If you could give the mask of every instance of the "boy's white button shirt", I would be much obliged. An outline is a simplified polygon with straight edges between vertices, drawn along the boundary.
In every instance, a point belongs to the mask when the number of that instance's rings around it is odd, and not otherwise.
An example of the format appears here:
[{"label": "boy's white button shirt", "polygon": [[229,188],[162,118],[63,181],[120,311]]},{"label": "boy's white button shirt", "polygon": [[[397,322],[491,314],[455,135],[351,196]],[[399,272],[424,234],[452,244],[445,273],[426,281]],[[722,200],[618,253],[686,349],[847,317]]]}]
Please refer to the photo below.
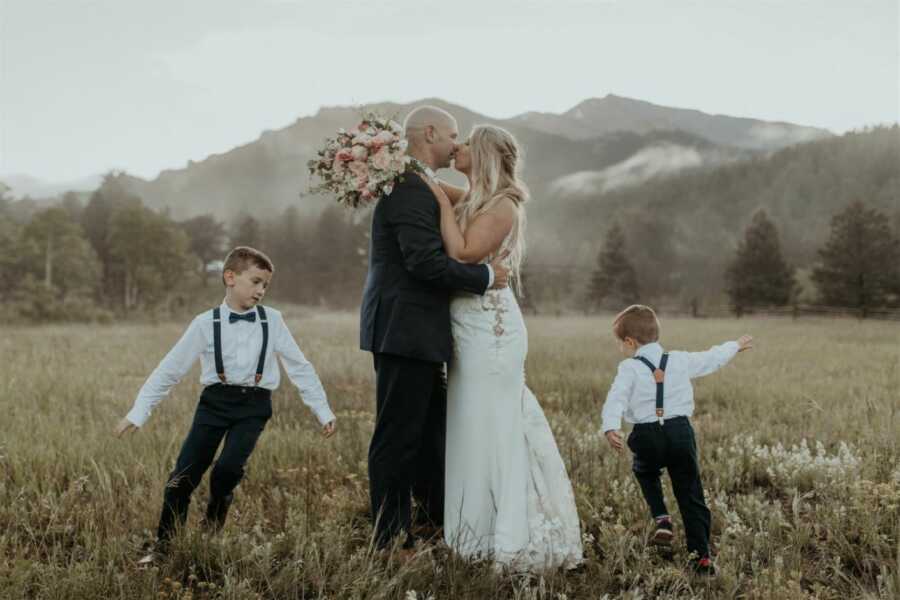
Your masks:
[{"label": "boy's white button shirt", "polygon": [[[205,386],[220,383],[215,367],[212,310],[208,310],[194,318],[181,338],[163,359],[141,388],[133,407],[125,418],[137,426],[145,425],[153,409],[188,372],[199,356],[202,368],[200,383]],[[280,382],[280,372],[274,356],[279,356],[289,378],[301,393],[302,400],[314,413],[322,425],[335,419],[320,381],[311,363],[306,359],[287,327],[280,312],[270,307],[265,307],[269,330],[269,335],[264,370],[258,387],[275,390]],[[229,316],[233,311],[223,302],[221,306],[221,346],[226,379],[229,385],[254,386],[257,366],[262,345],[262,329],[258,313],[255,322],[240,320],[230,324]],[[257,313],[255,308],[249,312]]]},{"label": "boy's white button shirt", "polygon": [[[620,430],[622,418],[629,423],[648,423],[656,421],[656,382],[650,369],[640,360],[629,358],[621,362],[602,410],[602,431]],[[703,352],[670,351],[665,373],[664,388],[664,418],[692,415],[694,407],[693,389],[691,379],[711,374],[729,362],[739,350],[738,342],[730,341]],[[634,357],[643,356],[655,366],[659,365],[664,350],[658,342],[640,346]]]}]

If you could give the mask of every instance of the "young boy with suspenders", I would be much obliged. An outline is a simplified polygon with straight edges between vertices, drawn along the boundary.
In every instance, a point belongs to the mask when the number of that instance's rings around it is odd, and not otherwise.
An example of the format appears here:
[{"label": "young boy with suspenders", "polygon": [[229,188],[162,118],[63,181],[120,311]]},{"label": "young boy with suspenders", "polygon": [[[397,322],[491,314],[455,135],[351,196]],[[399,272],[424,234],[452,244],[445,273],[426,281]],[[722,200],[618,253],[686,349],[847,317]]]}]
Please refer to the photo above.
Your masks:
[{"label": "young boy with suspenders", "polygon": [[738,352],[752,348],[752,338],[748,336],[716,346],[705,352],[665,352],[659,342],[659,323],[653,309],[633,304],[614,318],[613,329],[621,352],[628,358],[620,363],[602,411],[602,429],[610,445],[620,453],[624,448],[620,429],[622,419],[635,424],[627,442],[633,454],[633,470],[656,525],[652,540],[655,544],[669,546],[673,537],[672,522],[664,501],[660,477],[663,468],[668,471],[684,525],[688,551],[695,555],[693,566],[699,573],[714,574],[709,552],[710,512],[706,506],[699,468],[696,440],[690,420],[694,407],[692,379],[713,373],[731,360]]},{"label": "young boy with suspenders", "polygon": [[116,428],[117,436],[134,431],[145,424],[154,408],[184,376],[199,356],[202,365],[201,381],[204,385],[191,427],[166,486],[157,535],[158,543],[155,551],[142,559],[142,563],[152,562],[158,553],[165,553],[176,527],[185,522],[192,493],[209,467],[223,439],[224,445],[210,476],[210,496],[204,521],[205,526],[214,531],[223,525],[236,488],[244,473],[244,467],[272,413],[271,394],[279,385],[280,373],[275,357],[279,356],[288,375],[323,427],[323,433],[327,438],[335,432],[335,417],[330,408],[323,388],[312,365],[307,361],[277,310],[259,305],[272,278],[273,264],[263,253],[248,247],[236,247],[226,257],[222,273],[227,295],[221,305],[196,317],[180,339],[149,377],[139,392],[132,409]]}]

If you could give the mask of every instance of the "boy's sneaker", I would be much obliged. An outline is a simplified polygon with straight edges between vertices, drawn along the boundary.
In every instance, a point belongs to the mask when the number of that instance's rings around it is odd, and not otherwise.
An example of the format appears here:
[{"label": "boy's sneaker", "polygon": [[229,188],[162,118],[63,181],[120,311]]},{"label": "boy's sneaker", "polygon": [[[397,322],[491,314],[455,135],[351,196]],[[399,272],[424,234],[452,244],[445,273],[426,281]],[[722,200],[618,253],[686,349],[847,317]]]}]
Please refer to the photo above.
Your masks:
[{"label": "boy's sneaker", "polygon": [[154,564],[162,561],[165,556],[155,551],[151,551],[138,560],[137,564],[139,568],[148,568]]},{"label": "boy's sneaker", "polygon": [[650,540],[653,545],[667,547],[671,546],[672,540],[674,536],[672,522],[669,517],[662,517],[657,519],[656,520],[656,528]]},{"label": "boy's sneaker", "polygon": [[166,558],[169,550],[168,543],[158,541],[155,543],[151,543],[145,544],[143,548],[145,555],[137,561],[138,568],[148,568],[158,563],[163,562]]},{"label": "boy's sneaker", "polygon": [[716,573],[714,565],[709,557],[705,557],[697,560],[694,564],[694,570],[696,574],[706,576],[714,576]]},{"label": "boy's sneaker", "polygon": [[165,548],[155,547],[151,547],[144,556],[137,561],[137,566],[140,568],[148,568],[156,564],[163,562],[167,556]]}]

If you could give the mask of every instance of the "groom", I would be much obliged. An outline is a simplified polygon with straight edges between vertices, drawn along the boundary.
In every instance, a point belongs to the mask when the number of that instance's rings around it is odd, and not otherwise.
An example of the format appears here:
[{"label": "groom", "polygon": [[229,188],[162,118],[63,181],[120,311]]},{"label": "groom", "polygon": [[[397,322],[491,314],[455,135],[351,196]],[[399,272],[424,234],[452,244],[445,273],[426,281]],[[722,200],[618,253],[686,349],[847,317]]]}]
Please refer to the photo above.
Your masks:
[{"label": "groom", "polygon": [[433,178],[435,169],[448,167],[455,152],[458,127],[454,117],[438,107],[424,106],[412,110],[403,124],[410,154],[426,167],[424,176],[408,172],[396,185],[392,193],[378,202],[374,211],[370,240],[368,272],[361,307],[360,348],[373,353],[376,376],[377,415],[368,455],[371,506],[375,524],[375,542],[378,549],[389,546],[393,538],[405,533],[404,548],[411,548],[415,541],[411,533],[411,495],[415,497],[425,523],[438,528],[443,523],[446,390],[443,365],[451,356],[450,303],[451,291],[458,290],[481,295],[489,288],[507,287],[508,270],[500,264],[502,256],[489,265],[467,265],[446,256],[440,232],[440,208],[424,177]]}]

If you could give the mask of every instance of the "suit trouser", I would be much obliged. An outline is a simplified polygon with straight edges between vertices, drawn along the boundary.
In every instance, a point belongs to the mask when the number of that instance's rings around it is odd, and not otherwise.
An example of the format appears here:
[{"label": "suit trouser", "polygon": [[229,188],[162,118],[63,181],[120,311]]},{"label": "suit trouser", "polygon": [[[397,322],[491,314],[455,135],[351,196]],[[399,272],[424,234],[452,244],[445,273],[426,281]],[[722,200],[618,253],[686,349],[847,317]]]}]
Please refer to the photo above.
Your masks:
[{"label": "suit trouser", "polygon": [[171,538],[177,525],[183,525],[187,516],[191,496],[211,464],[224,437],[224,446],[210,475],[210,497],[206,515],[211,524],[220,526],[224,521],[236,487],[244,475],[244,467],[272,413],[270,391],[262,388],[251,388],[216,384],[206,387],[203,391],[189,432],[183,444],[174,469],[168,478],[158,529],[158,538],[163,544]]},{"label": "suit trouser", "polygon": [[[393,355],[375,353],[374,358],[377,406],[375,427],[368,454],[371,505],[375,526],[375,544],[382,549],[396,536],[409,532],[412,519],[411,494],[422,511],[417,517],[439,527],[443,522],[446,410],[446,382],[442,364],[429,362]],[[413,545],[412,537],[407,535],[406,546]]]},{"label": "suit trouser", "polygon": [[697,553],[698,557],[709,557],[709,547],[711,516],[705,501],[699,467],[696,441],[693,428],[688,417],[675,417],[665,421],[661,427],[657,422],[636,425],[629,436],[627,443],[633,454],[633,470],[652,515],[656,517],[668,514],[665,504],[660,480],[662,469],[667,469],[672,483],[673,489],[683,520],[688,551]]}]

